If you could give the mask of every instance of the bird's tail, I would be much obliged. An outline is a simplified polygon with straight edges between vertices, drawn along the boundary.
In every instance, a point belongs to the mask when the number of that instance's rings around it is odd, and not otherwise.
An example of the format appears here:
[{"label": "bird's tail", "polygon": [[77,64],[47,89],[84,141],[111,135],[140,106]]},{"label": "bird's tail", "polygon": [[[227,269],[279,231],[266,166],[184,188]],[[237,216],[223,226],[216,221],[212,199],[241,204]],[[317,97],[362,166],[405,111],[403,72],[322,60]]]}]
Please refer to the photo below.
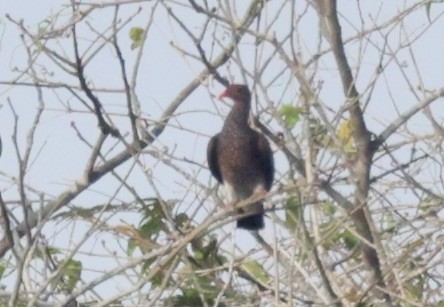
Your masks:
[{"label": "bird's tail", "polygon": [[246,214],[247,212],[252,214],[245,217],[243,217],[237,220],[237,227],[242,229],[251,230],[256,230],[264,228],[264,212],[263,203],[261,202],[256,202],[256,203],[249,205],[244,209],[240,209],[241,213]]}]

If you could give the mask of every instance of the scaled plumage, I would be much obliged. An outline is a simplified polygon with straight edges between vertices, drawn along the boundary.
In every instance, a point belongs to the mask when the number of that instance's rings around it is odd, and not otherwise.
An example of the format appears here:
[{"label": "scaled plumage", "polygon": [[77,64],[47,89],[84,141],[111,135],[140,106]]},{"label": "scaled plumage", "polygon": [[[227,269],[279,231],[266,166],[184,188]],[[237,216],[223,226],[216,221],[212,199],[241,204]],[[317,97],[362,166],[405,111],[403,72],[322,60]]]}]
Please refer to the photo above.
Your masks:
[{"label": "scaled plumage", "polygon": [[[220,97],[230,97],[234,102],[232,109],[225,121],[222,131],[211,138],[207,150],[207,155],[209,167],[212,174],[228,190],[231,204],[248,198],[254,194],[265,193],[271,189],[274,176],[274,170],[273,155],[267,139],[260,133],[250,127],[248,123],[251,95],[246,85],[230,85]],[[241,209],[239,211],[249,215],[238,220],[237,227],[250,230],[256,230],[264,227],[264,211],[263,202],[259,201]]]}]

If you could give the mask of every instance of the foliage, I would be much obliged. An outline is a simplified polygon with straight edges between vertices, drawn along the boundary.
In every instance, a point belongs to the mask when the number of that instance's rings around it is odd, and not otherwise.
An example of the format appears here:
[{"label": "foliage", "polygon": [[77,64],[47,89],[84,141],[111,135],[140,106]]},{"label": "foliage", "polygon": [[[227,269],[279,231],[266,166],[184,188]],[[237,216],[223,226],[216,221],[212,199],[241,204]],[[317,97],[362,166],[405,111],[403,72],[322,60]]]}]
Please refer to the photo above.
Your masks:
[{"label": "foliage", "polygon": [[294,106],[290,104],[283,104],[279,110],[279,114],[282,118],[285,124],[288,128],[292,128],[299,122],[301,113],[303,112],[303,109],[299,107]]},{"label": "foliage", "polygon": [[338,129],[337,134],[341,141],[342,141],[342,145],[341,148],[343,148],[347,153],[354,152],[356,151],[355,142],[353,135],[353,132],[356,128],[352,121],[350,120],[344,120],[340,125]]},{"label": "foliage", "polygon": [[131,49],[135,49],[141,47],[143,43],[144,31],[142,28],[138,27],[132,27],[129,32],[129,36],[132,41]]}]

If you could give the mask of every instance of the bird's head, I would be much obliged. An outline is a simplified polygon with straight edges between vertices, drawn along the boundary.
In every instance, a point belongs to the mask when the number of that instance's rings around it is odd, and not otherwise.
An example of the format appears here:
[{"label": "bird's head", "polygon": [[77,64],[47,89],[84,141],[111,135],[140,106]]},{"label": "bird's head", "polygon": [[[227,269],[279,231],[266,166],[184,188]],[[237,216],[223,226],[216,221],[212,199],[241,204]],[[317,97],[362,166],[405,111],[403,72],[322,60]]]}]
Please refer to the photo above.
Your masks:
[{"label": "bird's head", "polygon": [[247,86],[245,85],[236,84],[232,84],[227,87],[227,88],[221,95],[220,93],[219,99],[221,99],[225,97],[231,98],[233,101],[237,102],[250,103],[251,95],[249,90]]}]

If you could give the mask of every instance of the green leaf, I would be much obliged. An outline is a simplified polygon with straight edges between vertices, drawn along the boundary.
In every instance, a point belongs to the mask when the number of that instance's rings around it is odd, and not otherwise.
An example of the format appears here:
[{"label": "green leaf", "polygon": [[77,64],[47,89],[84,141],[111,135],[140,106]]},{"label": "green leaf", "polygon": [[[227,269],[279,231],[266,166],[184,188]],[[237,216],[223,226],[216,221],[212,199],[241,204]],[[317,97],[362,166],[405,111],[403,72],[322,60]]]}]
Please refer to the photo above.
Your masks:
[{"label": "green leaf", "polygon": [[331,147],[332,143],[333,143],[331,138],[328,133],[328,128],[327,130],[326,126],[322,125],[319,119],[313,117],[309,117],[308,119],[309,123],[309,129],[314,141],[315,141],[315,145],[317,145],[317,147],[326,148]]},{"label": "green leaf", "polygon": [[94,208],[82,208],[78,207],[75,213],[76,213],[76,215],[82,218],[86,219],[90,219],[94,216],[95,210]]},{"label": "green leaf", "polygon": [[132,27],[129,32],[129,36],[132,41],[131,49],[135,49],[141,46],[142,46],[144,35],[144,31],[142,28],[138,27]]},{"label": "green leaf", "polygon": [[159,218],[151,218],[153,219],[146,220],[142,226],[140,228],[141,234],[145,237],[150,238],[152,235],[157,234],[162,230],[164,225],[162,220]]},{"label": "green leaf", "polygon": [[156,206],[155,208],[147,213],[148,215],[141,223],[140,228],[139,226],[140,235],[145,238],[149,238],[153,235],[158,234],[163,230],[165,229],[165,224],[163,220],[163,213],[159,206]]},{"label": "green leaf", "polygon": [[[180,278],[183,282],[183,286],[182,290],[185,296],[187,296],[186,292],[183,290],[197,290],[206,300],[210,301],[216,298],[220,291],[220,289],[215,282],[214,277],[203,275],[200,273],[195,273],[196,269],[194,265],[190,264],[183,267],[179,272]],[[193,297],[189,294],[188,297]],[[191,291],[192,294],[195,291]]]},{"label": "green leaf", "polygon": [[393,215],[390,213],[389,213],[385,215],[386,223],[386,227],[385,232],[389,233],[393,233],[396,228],[397,224],[395,219]]},{"label": "green leaf", "polygon": [[199,240],[192,240],[192,247],[194,254],[194,259],[198,264],[199,268],[212,268],[221,265],[221,259],[218,254],[217,243],[217,239],[213,237],[208,243],[209,244],[204,245],[203,237]]},{"label": "green leaf", "polygon": [[200,261],[203,260],[204,260],[205,256],[203,252],[199,250],[196,250],[194,253],[194,255],[195,259]]},{"label": "green leaf", "polygon": [[175,221],[176,225],[180,228],[182,228],[188,224],[190,220],[190,219],[186,213],[181,213],[175,217]]},{"label": "green leaf", "polygon": [[294,106],[290,104],[285,104],[283,105],[282,105],[278,112],[278,113],[282,118],[287,128],[292,128],[297,124],[300,119],[300,115],[303,111],[303,109],[299,107]]},{"label": "green leaf", "polygon": [[205,257],[207,257],[211,255],[216,255],[217,253],[217,240],[216,238],[212,238],[212,239],[204,248],[204,253]]},{"label": "green leaf", "polygon": [[266,271],[263,267],[258,261],[254,260],[249,260],[241,264],[241,268],[251,275],[252,276],[257,280],[263,283],[267,283],[271,279],[270,278]]},{"label": "green leaf", "polygon": [[54,215],[53,219],[70,219],[81,218],[88,219],[92,218],[95,214],[103,212],[111,212],[119,210],[121,210],[122,205],[114,205],[106,204],[104,205],[100,205],[89,208],[85,208],[73,206],[66,211]]},{"label": "green leaf", "polygon": [[355,139],[354,141],[353,132],[355,130],[356,126],[351,120],[344,120],[340,125],[337,131],[337,136],[341,139],[344,150],[347,153],[352,153],[356,152]]},{"label": "green leaf", "polygon": [[324,212],[330,216],[332,216],[336,213],[337,209],[333,204],[329,203],[324,203],[321,208]]},{"label": "green leaf", "polygon": [[47,31],[48,26],[52,23],[46,19],[42,21],[38,24],[38,34],[41,35],[45,34]]},{"label": "green leaf", "polygon": [[183,306],[202,306],[202,302],[199,295],[198,291],[194,289],[182,289],[183,295],[177,295],[170,298],[165,299],[164,302],[168,306],[178,307],[178,306],[182,307]]},{"label": "green leaf", "polygon": [[151,284],[153,288],[156,288],[162,285],[162,283],[165,277],[165,275],[163,271],[158,271],[151,279]]},{"label": "green leaf", "polygon": [[285,224],[289,229],[294,230],[296,229],[300,216],[300,211],[301,209],[299,200],[297,197],[291,196],[286,200],[285,205],[286,210],[285,211]]},{"label": "green leaf", "polygon": [[138,245],[137,245],[135,240],[131,238],[128,241],[127,252],[127,256],[132,256],[135,250]]},{"label": "green leaf", "polygon": [[431,22],[430,13],[432,1],[431,0],[426,3],[425,4],[426,14],[429,21],[430,22]]},{"label": "green leaf", "polygon": [[141,268],[142,273],[149,273],[149,269],[152,264],[156,261],[156,258],[152,258],[150,259],[149,259],[143,262],[142,269]]},{"label": "green leaf", "polygon": [[[164,264],[162,270],[159,270],[155,275],[154,274],[150,280],[151,284],[153,288],[156,288],[162,285],[162,284],[165,280],[167,271],[173,270],[175,269],[170,267],[173,266],[177,267],[177,263],[174,259],[174,258]],[[150,271],[153,271],[149,269],[145,271],[149,274]],[[170,278],[167,282],[170,284],[171,280]],[[153,264],[155,260],[156,259],[153,259]],[[157,265],[155,263],[155,265],[153,267]]]},{"label": "green leaf", "polygon": [[4,263],[0,263],[0,281],[3,276],[4,272],[6,269],[6,265]]},{"label": "green leaf", "polygon": [[340,231],[336,230],[338,226],[337,223],[336,219],[332,219],[329,221],[325,221],[327,222],[320,223],[319,227],[320,231],[322,237],[326,238],[320,241],[322,242],[320,242],[325,250],[330,250],[335,247],[341,239]]},{"label": "green leaf", "polygon": [[228,258],[222,255],[217,255],[217,260],[220,265],[222,265],[228,262]]},{"label": "green leaf", "polygon": [[49,255],[61,254],[61,251],[58,249],[54,247],[50,246],[45,246],[47,247],[40,248],[36,250],[35,256],[38,258],[44,259],[47,258],[44,254]]},{"label": "green leaf", "polygon": [[359,239],[353,234],[349,231],[348,230],[344,230],[340,235],[341,238],[343,239],[344,243],[349,250],[351,250],[359,243]]},{"label": "green leaf", "polygon": [[61,253],[60,249],[50,246],[48,246],[47,245],[46,250],[50,255],[59,254]]},{"label": "green leaf", "polygon": [[408,292],[408,296],[415,300],[420,300],[423,298],[424,284],[424,279],[422,275],[420,275],[412,279],[407,283],[405,284],[405,288],[406,288]]},{"label": "green leaf", "polygon": [[195,289],[184,289],[183,293],[186,298],[190,299],[199,298],[199,292]]},{"label": "green leaf", "polygon": [[82,263],[79,261],[75,261],[77,260],[69,259],[64,266],[61,271],[62,279],[62,283],[61,287],[65,290],[69,292],[73,292],[72,291],[75,287],[78,281],[80,280],[82,268]]}]

